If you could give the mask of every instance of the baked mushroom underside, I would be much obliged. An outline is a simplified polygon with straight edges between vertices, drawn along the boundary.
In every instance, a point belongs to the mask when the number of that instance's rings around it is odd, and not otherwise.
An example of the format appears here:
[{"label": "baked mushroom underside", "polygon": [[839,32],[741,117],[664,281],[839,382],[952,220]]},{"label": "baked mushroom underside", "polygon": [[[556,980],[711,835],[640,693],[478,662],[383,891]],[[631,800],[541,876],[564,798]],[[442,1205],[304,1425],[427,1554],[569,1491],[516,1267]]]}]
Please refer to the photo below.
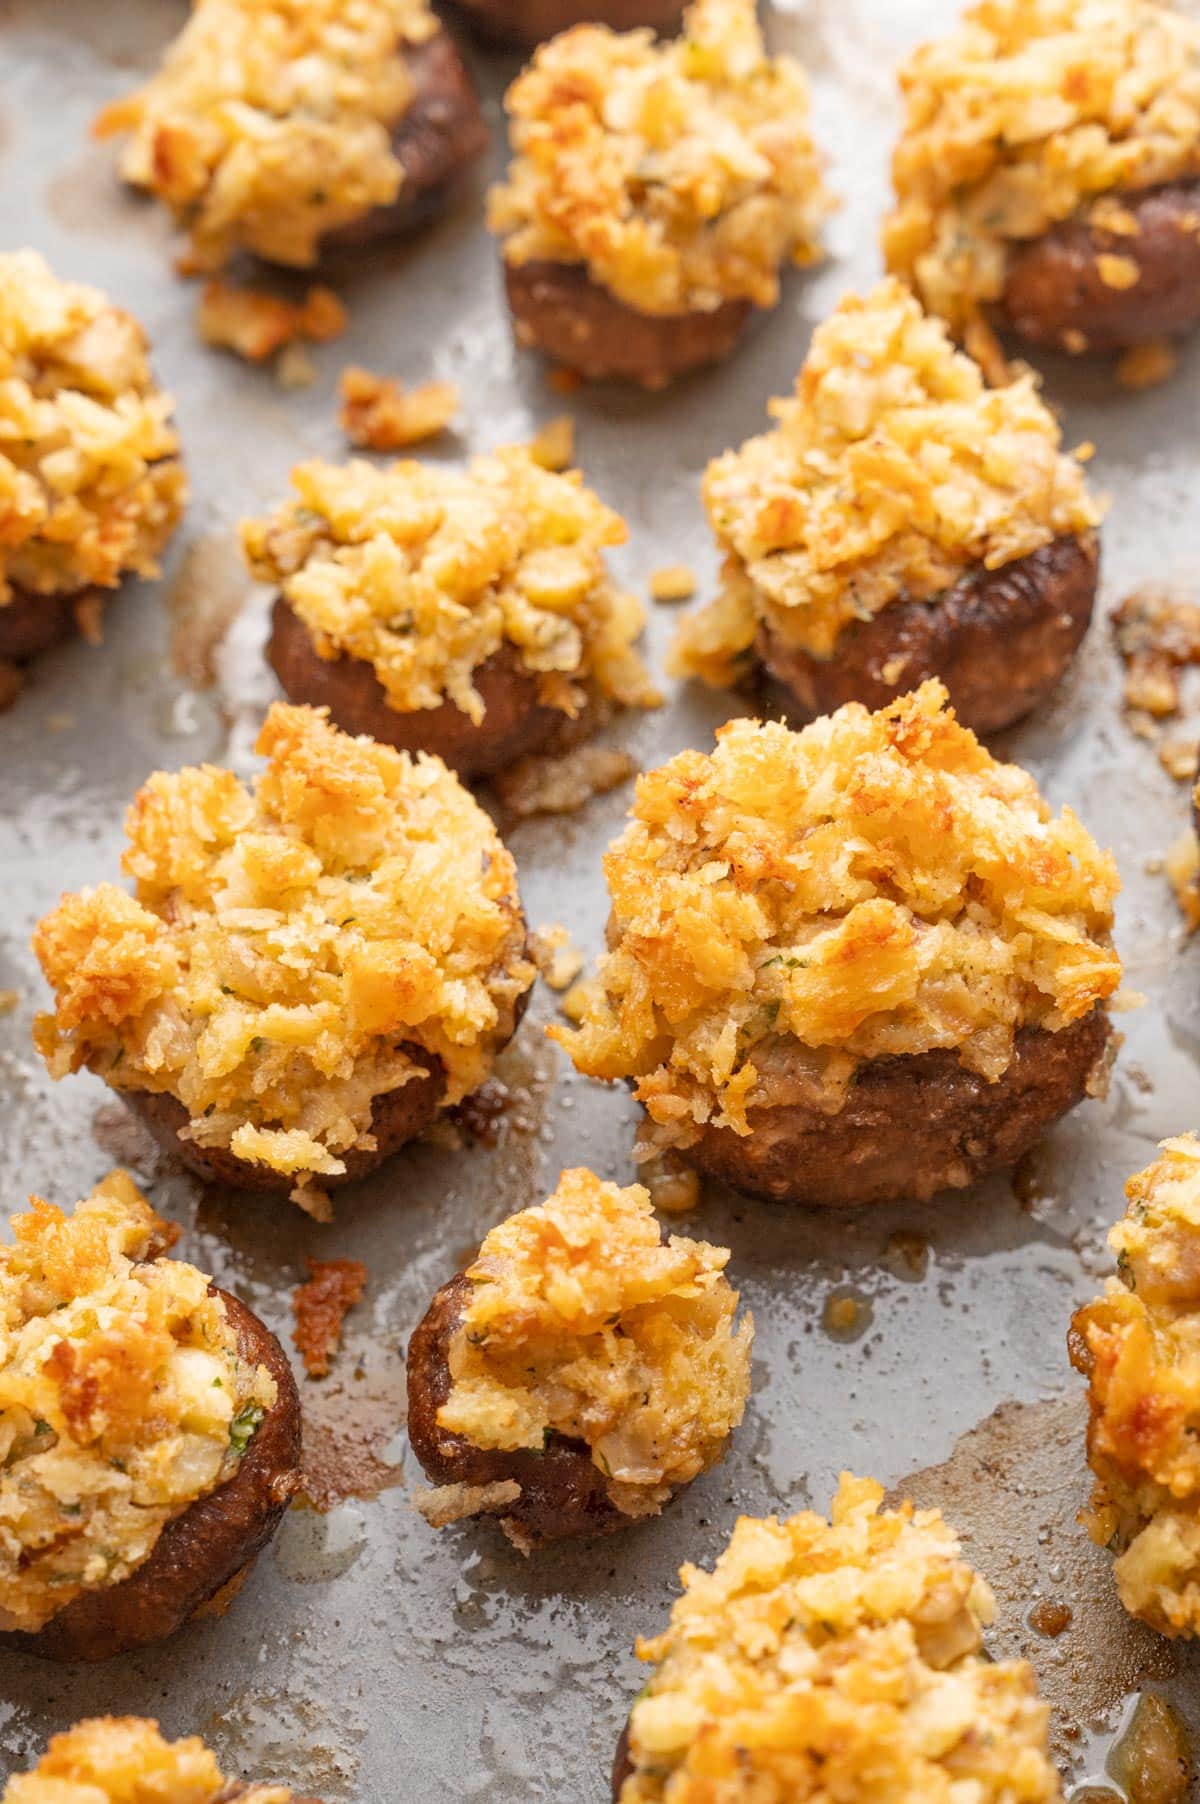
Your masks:
[{"label": "baked mushroom underside", "polygon": [[791,643],[764,620],[758,629],[757,652],[764,666],[794,696],[804,720],[818,717],[853,701],[877,710],[931,677],[941,677],[960,722],[980,733],[999,731],[1026,716],[1053,692],[1073,659],[1090,623],[1098,584],[1099,546],[1096,534],[1064,534],[1023,557],[991,570],[979,565],[948,590],[928,600],[895,600],[869,619],[852,621],[839,632],[830,657],[820,658]]},{"label": "baked mushroom underside", "polygon": [[[1111,1030],[1107,1012],[1099,1004],[1085,1016],[1055,1032],[1028,1026],[1017,1031],[1011,1063],[994,1083],[967,1069],[951,1050],[865,1060],[857,1068],[840,1112],[826,1115],[813,1105],[797,1102],[747,1110],[748,1135],[709,1124],[681,1155],[697,1169],[751,1195],[802,1205],[847,1206],[899,1200],[924,1200],[943,1190],[964,1188],[985,1174],[1011,1165],[1040,1140],[1050,1126],[1084,1098],[1104,1070]],[[788,1042],[780,1040],[756,1053],[755,1062],[765,1078],[787,1082],[789,1062]]]},{"label": "baked mushroom underside", "polygon": [[60,1662],[97,1662],[170,1637],[216,1594],[245,1574],[274,1533],[300,1478],[301,1426],[299,1399],[289,1363],[277,1339],[251,1311],[225,1291],[210,1285],[210,1294],[219,1297],[237,1337],[240,1357],[248,1364],[266,1366],[277,1387],[277,1401],[262,1419],[230,1479],[171,1519],[161,1532],[148,1559],[122,1583],[82,1592],[38,1631],[0,1633],[0,1647]]},{"label": "baked mushroom underside", "polygon": [[648,27],[660,35],[674,34],[681,22],[685,0],[458,0],[459,8],[480,40],[491,47],[527,50],[568,29],[584,23],[601,23],[619,32]]}]

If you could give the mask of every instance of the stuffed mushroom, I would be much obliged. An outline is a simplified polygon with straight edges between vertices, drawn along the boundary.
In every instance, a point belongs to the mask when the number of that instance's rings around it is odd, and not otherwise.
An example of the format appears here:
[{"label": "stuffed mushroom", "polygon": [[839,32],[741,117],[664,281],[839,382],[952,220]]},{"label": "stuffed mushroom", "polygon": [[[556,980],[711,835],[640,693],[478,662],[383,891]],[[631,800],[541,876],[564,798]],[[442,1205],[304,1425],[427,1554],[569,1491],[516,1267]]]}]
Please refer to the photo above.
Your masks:
[{"label": "stuffed mushroom", "polygon": [[342,735],[316,710],[275,705],[257,741],[268,762],[250,792],[231,771],[208,766],[151,776],[129,810],[124,868],[137,885],[133,896],[109,883],[67,897],[35,930],[34,948],[56,995],[56,1008],[35,1022],[36,1042],[55,1077],[86,1067],[104,1078],[192,1170],[221,1183],[287,1192],[313,1215],[328,1216],[327,1187],[361,1177],[480,1085],[515,1029],[534,978],[513,862],[490,820],[442,763]]},{"label": "stuffed mushroom", "polygon": [[896,1803],[1061,1804],[1062,1791],[1048,1748],[1049,1713],[1026,1661],[992,1661],[982,1641],[995,1610],[988,1584],[963,1560],[958,1542],[937,1510],[881,1509],[882,1486],[843,1473],[829,1521],[807,1510],[786,1520],[741,1517],[712,1572],[686,1565],[667,1629],[636,1648],[652,1669],[619,1743],[612,1782],[613,1804],[759,1804],[759,1800],[892,1800]]},{"label": "stuffed mushroom", "polygon": [[563,1538],[607,1534],[660,1511],[675,1492],[720,1458],[726,1441],[741,1419],[750,1384],[751,1317],[735,1321],[738,1297],[723,1274],[729,1251],[683,1237],[662,1238],[645,1188],[619,1188],[582,1169],[565,1172],[549,1200],[512,1216],[487,1235],[474,1262],[439,1291],[409,1344],[409,1435],[415,1455],[438,1488],[419,1501],[436,1525],[483,1513],[496,1515],[509,1538],[524,1551]]},{"label": "stuffed mushroom", "polygon": [[168,1743],[155,1721],[133,1717],[85,1719],[52,1739],[33,1770],[11,1776],[0,1798],[0,1804],[144,1804],[154,1800],[166,1804],[292,1804],[318,1804],[317,1800],[300,1798],[286,1785],[237,1782],[223,1775],[213,1753],[195,1735]]},{"label": "stuffed mushroom", "polygon": [[849,296],[817,331],[791,398],[771,404],[777,425],[708,465],[703,497],[724,562],[717,599],[681,623],[672,658],[674,672],[729,686],[761,665],[782,685],[802,720],[854,700],[876,709],[935,675],[943,680],[960,721],[981,733],[1005,728],[1035,708],[1058,684],[1088,629],[1097,587],[1099,506],[1088,493],[1078,460],[1061,452],[1059,427],[1027,373],[1003,388],[988,388],[974,360],[954,349],[941,322],[926,316],[902,285],[891,280],[863,298]]},{"label": "stuffed mushroom", "polygon": [[1200,22],[1157,0],[985,0],[948,37],[920,48],[900,71],[907,118],[892,162],[897,205],[883,228],[887,264],[960,334],[993,323],[1028,343],[1074,353],[1115,351],[1186,332],[1200,319]]},{"label": "stuffed mushroom", "polygon": [[188,269],[213,271],[240,251],[283,266],[310,267],[325,255],[410,230],[440,210],[454,185],[485,148],[487,136],[474,86],[453,41],[424,0],[304,0],[199,0],[156,74],[139,90],[106,108],[97,122],[98,135],[131,134],[118,164],[124,181],[163,200],[189,235]]},{"label": "stuffed mushroom", "polygon": [[343,467],[311,462],[292,473],[296,496],[271,516],[243,525],[243,547],[253,575],[277,588],[268,658],[290,698],[327,706],[337,724],[403,750],[435,752],[463,778],[490,776],[520,756],[547,749],[571,723],[612,705],[654,706],[660,700],[633,645],[644,624],[641,603],[614,583],[605,565],[604,550],[625,540],[625,524],[571,473],[541,469],[524,448],[506,447],[457,471],[407,460],[382,469],[357,460]]},{"label": "stuffed mushroom", "polygon": [[947,707],[944,689],[932,682],[874,715],[854,703],[802,730],[739,719],[721,729],[712,755],[688,750],[639,781],[631,822],[604,859],[612,905],[606,954],[570,1008],[578,1024],[549,1029],[588,1077],[630,1081],[646,1111],[641,1154],[675,1150],[697,1168],[752,1194],[803,1204],[857,1204],[934,1195],[1016,1161],[1067,1109],[1104,1088],[1111,1046],[1106,1000],[1118,986],[1121,968],[1110,939],[1118,873],[1069,809],[1055,817],[1024,770],[996,762]]},{"label": "stuffed mushroom", "polygon": [[97,641],[104,601],[128,575],[155,575],[158,555],[180,519],[186,498],[186,483],[171,417],[172,400],[155,385],[141,326],[96,289],[57,278],[39,254],[29,250],[0,254],[0,484],[4,521],[0,559],[0,659],[22,663],[77,631]]},{"label": "stuffed mushroom", "polygon": [[159,1219],[124,1172],[114,1171],[69,1216],[39,1198],[13,1224],[15,1242],[0,1253],[0,1645],[59,1661],[99,1661],[168,1636],[246,1571],[273,1533],[299,1480],[300,1414],[291,1368],[276,1339],[248,1309],[183,1260],[164,1257],[177,1232]]},{"label": "stuffed mushroom", "polygon": [[507,94],[515,156],[506,179],[490,196],[489,223],[501,240],[505,279],[517,341],[590,378],[619,378],[653,388],[730,354],[753,312],[777,304],[783,265],[812,262],[818,255],[818,231],[831,205],[808,124],[805,74],[791,58],[767,56],[752,0],[695,0],[678,40],[656,43],[650,31],[619,32],[584,24],[544,44]]}]

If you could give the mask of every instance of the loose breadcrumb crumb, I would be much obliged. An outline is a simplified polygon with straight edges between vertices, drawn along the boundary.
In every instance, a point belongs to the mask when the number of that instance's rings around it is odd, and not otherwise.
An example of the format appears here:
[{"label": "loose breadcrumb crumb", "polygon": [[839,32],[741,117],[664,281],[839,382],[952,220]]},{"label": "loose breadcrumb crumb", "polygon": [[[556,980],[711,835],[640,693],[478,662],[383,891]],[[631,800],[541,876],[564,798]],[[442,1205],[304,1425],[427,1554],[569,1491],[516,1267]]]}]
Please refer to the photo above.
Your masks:
[{"label": "loose breadcrumb crumb", "polygon": [[528,445],[529,454],[535,463],[544,469],[555,473],[567,470],[574,460],[575,424],[572,416],[564,414],[556,417],[541,426]]},{"label": "loose breadcrumb crumb", "polygon": [[367,1282],[367,1268],[362,1262],[350,1259],[316,1260],[309,1257],[306,1261],[310,1277],[292,1292],[292,1306],[296,1324],[292,1339],[302,1356],[309,1377],[323,1377],[328,1374],[333,1356],[340,1347],[345,1316],[361,1299]]},{"label": "loose breadcrumb crumb", "polygon": [[1124,353],[1117,362],[1115,371],[1117,380],[1127,390],[1138,392],[1162,384],[1173,375],[1178,363],[1177,353],[1167,340],[1156,339],[1133,347]]},{"label": "loose breadcrumb crumb", "polygon": [[407,392],[397,380],[381,377],[359,366],[349,366],[342,373],[339,386],[342,403],[339,419],[342,430],[352,445],[380,452],[397,451],[440,435],[453,420],[460,406],[459,390],[452,382],[428,381]]},{"label": "loose breadcrumb crumb", "polygon": [[1163,864],[1182,917],[1186,931],[1190,935],[1200,927],[1200,844],[1194,827],[1189,827],[1168,848]]},{"label": "loose breadcrumb crumb", "polygon": [[519,1500],[522,1487],[514,1480],[502,1480],[480,1485],[456,1484],[417,1490],[413,1493],[414,1506],[431,1527],[441,1528],[484,1514],[498,1514]]},{"label": "loose breadcrumb crumb", "polygon": [[651,1196],[654,1207],[660,1213],[673,1216],[691,1212],[699,1203],[701,1191],[700,1176],[695,1170],[678,1163],[669,1156],[655,1162],[649,1169],[643,1168],[641,1176]]},{"label": "loose breadcrumb crumb", "polygon": [[1181,703],[1179,673],[1188,666],[1200,664],[1200,605],[1159,587],[1149,586],[1130,593],[1111,614],[1110,624],[1125,671],[1122,704],[1128,725],[1142,737],[1157,738],[1157,722],[1178,714]]},{"label": "loose breadcrumb crumb", "polygon": [[13,1012],[20,1003],[20,993],[14,989],[0,990],[0,1016],[5,1016]]},{"label": "loose breadcrumb crumb", "polygon": [[84,1720],[52,1738],[35,1769],[9,1777],[0,1804],[153,1804],[219,1804],[236,1796],[241,1804],[294,1804],[294,1793],[285,1786],[252,1784],[243,1787],[222,1773],[213,1755],[196,1736],[167,1743],[153,1719],[103,1717]]},{"label": "loose breadcrumb crumb", "polygon": [[670,604],[682,602],[691,598],[696,588],[695,574],[689,566],[682,564],[661,567],[652,573],[649,584],[650,597],[657,603]]},{"label": "loose breadcrumb crumb", "polygon": [[293,303],[262,291],[234,286],[215,279],[204,286],[197,317],[198,331],[204,343],[228,350],[249,362],[262,362],[281,349],[300,341],[324,343],[343,333],[349,320],[345,308],[330,289],[317,285],[309,289],[302,304]]},{"label": "loose breadcrumb crumb", "polygon": [[532,938],[531,951],[544,981],[557,992],[567,990],[583,968],[586,955],[571,943],[570,931],[559,923],[538,928]]}]

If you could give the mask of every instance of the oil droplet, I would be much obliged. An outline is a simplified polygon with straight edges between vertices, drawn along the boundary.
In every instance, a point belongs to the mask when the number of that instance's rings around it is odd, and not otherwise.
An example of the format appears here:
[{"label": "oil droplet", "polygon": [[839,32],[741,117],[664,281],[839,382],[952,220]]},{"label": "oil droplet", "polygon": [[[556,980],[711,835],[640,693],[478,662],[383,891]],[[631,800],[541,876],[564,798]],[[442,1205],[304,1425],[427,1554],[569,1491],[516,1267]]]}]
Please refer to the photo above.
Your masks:
[{"label": "oil droplet", "polygon": [[1044,1597],[1032,1606],[1027,1617],[1028,1625],[1038,1634],[1049,1639],[1056,1639],[1070,1627],[1073,1620],[1073,1612],[1070,1606],[1063,1601]]},{"label": "oil droplet", "polygon": [[867,1330],[873,1319],[873,1305],[870,1298],[844,1285],[831,1291],[825,1301],[822,1317],[823,1330],[833,1339],[848,1342],[859,1339]]},{"label": "oil droplet", "polygon": [[274,1545],[275,1562],[285,1577],[301,1583],[320,1583],[339,1578],[354,1565],[367,1544],[366,1513],[353,1504],[342,1503],[321,1514],[308,1507],[294,1507],[287,1515]]},{"label": "oil droplet", "polygon": [[883,1254],[883,1264],[896,1277],[904,1281],[918,1282],[924,1279],[928,1268],[930,1248],[924,1237],[917,1232],[904,1230],[893,1233],[886,1242]]}]

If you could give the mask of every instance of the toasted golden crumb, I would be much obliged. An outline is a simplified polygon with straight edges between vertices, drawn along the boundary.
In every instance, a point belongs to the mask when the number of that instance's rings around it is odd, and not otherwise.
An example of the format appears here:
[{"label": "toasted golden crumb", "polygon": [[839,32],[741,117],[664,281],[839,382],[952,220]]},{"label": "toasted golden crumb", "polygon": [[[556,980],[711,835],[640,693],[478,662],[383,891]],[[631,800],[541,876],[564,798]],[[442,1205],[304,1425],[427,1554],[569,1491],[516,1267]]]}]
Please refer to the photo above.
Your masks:
[{"label": "toasted golden crumb", "polygon": [[560,415],[544,424],[529,442],[529,455],[540,468],[557,473],[565,472],[571,465],[574,457],[575,432],[574,419],[569,415]]},{"label": "toasted golden crumb", "polygon": [[349,655],[371,663],[392,707],[404,712],[437,707],[449,698],[478,725],[485,711],[472,674],[501,648],[511,648],[538,679],[539,701],[574,717],[592,695],[646,708],[660,699],[634,646],[645,620],[640,602],[614,585],[605,565],[604,550],[626,539],[625,523],[584,486],[578,471],[561,476],[539,468],[524,447],[505,447],[458,470],[406,461],[381,469],[359,460],[340,466],[317,462],[300,465],[291,474],[296,495],[268,517],[243,523],[242,544],[253,575],[278,587],[311,634],[322,658]]},{"label": "toasted golden crumb", "polygon": [[1161,1143],[1159,1159],[1126,1184],[1127,1209],[1108,1237],[1117,1258],[1117,1275],[1107,1281],[1104,1294],[1074,1314],[1070,1344],[1073,1363],[1089,1380],[1088,1460],[1096,1477],[1088,1526],[1093,1538],[1117,1552],[1114,1574],[1123,1606],[1166,1635],[1200,1634],[1200,1447],[1194,1426],[1200,1417],[1200,1141],[1188,1134]]},{"label": "toasted golden crumb", "polygon": [[16,1009],[20,1001],[20,993],[14,989],[0,990],[0,1016],[8,1015]]},{"label": "toasted golden crumb", "polygon": [[808,125],[808,92],[802,69],[790,56],[768,57],[751,0],[695,0],[678,39],[657,41],[649,30],[616,33],[600,25],[580,25],[542,45],[506,95],[515,155],[506,180],[489,197],[489,225],[502,239],[504,258],[514,265],[541,258],[584,265],[592,280],[641,313],[656,315],[713,310],[726,300],[745,299],[766,308],[777,301],[781,265],[812,262],[819,254],[817,234],[831,206]]},{"label": "toasted golden crumb", "polygon": [[553,924],[539,928],[532,938],[531,951],[545,982],[557,992],[565,991],[579,974],[585,961],[584,954],[572,943],[569,930],[560,924]]},{"label": "toasted golden crumb", "polygon": [[[171,399],[154,385],[141,326],[94,288],[59,280],[35,251],[0,253],[0,607],[13,601],[15,592],[60,597],[95,588],[114,589],[126,574],[157,575],[156,558],[181,516],[187,491],[171,417]],[[98,629],[99,597],[91,596],[93,627]]]},{"label": "toasted golden crumb", "polygon": [[681,602],[691,598],[695,591],[696,581],[694,573],[690,567],[684,564],[677,564],[658,569],[651,574],[649,585],[651,597],[656,603],[669,604]]},{"label": "toasted golden crumb", "polygon": [[1200,844],[1194,827],[1190,827],[1169,846],[1164,862],[1164,867],[1188,934],[1195,932],[1200,925]]},{"label": "toasted golden crumb", "polygon": [[231,771],[208,766],[152,775],[129,809],[124,869],[137,883],[134,897],[108,884],[67,897],[36,928],[34,947],[56,995],[56,1012],[38,1017],[34,1037],[55,1077],[86,1066],[118,1089],[169,1093],[189,1110],[188,1138],[296,1177],[298,1201],[312,1177],[343,1172],[345,1152],[370,1146],[373,1103],[439,1063],[446,1082],[441,1105],[453,1106],[487,1077],[496,1049],[511,1034],[516,1002],[533,981],[511,857],[482,809],[437,758],[408,756],[335,730],[318,710],[275,704],[257,741],[268,762],[249,792]]},{"label": "toasted golden crumb", "polygon": [[941,683],[933,682],[875,714],[853,703],[799,731],[737,719],[721,729],[712,755],[688,750],[639,780],[630,824],[604,858],[612,905],[607,950],[583,999],[582,1025],[547,1029],[585,1074],[607,1080],[634,1079],[659,1144],[690,1145],[705,1121],[747,1134],[746,1110],[771,1094],[776,1054],[787,1048],[789,1101],[806,1082],[816,1105],[836,1112],[859,1060],[953,1047],[964,1066],[993,1082],[1008,1069],[1016,1030],[1031,1025],[1053,1032],[1085,1015],[1117,989],[1121,966],[1109,940],[1118,873],[1068,808],[1055,818],[1026,771],[998,762],[955,720]]},{"label": "toasted golden crumb", "polygon": [[165,1524],[230,1477],[263,1415],[276,1402],[276,1384],[265,1368],[245,1365],[222,1301],[208,1292],[208,1279],[188,1263],[162,1257],[176,1233],[157,1217],[124,1171],[113,1171],[69,1217],[38,1197],[12,1224],[14,1245],[0,1247],[0,1629],[36,1631],[82,1592],[121,1583],[149,1557]]},{"label": "toasted golden crumb", "polygon": [[700,1198],[700,1179],[696,1170],[680,1165],[669,1154],[665,1159],[658,1161],[642,1174],[656,1211],[672,1216],[688,1213],[698,1205]]},{"label": "toasted golden crumb", "polygon": [[1115,371],[1118,382],[1127,389],[1134,392],[1145,390],[1161,384],[1173,376],[1178,361],[1176,353],[1166,340],[1156,339],[1133,347],[1124,353],[1117,362]]},{"label": "toasted golden crumb", "polygon": [[770,403],[777,426],[713,460],[703,482],[704,501],[724,562],[720,594],[709,606],[682,621],[671,664],[675,670],[723,686],[741,674],[761,622],[782,639],[818,657],[829,657],[843,628],[900,600],[926,600],[948,589],[973,567],[996,569],[1041,547],[1060,534],[1091,532],[1103,511],[1088,494],[1078,459],[1062,454],[1058,423],[1040,398],[1031,372],[1000,388],[988,389],[974,360],[953,348],[942,322],[927,317],[903,285],[890,279],[863,297],[849,295],[815,333],[792,398]]},{"label": "toasted golden crumb", "polygon": [[309,1257],[306,1262],[310,1274],[308,1280],[293,1291],[292,1305],[296,1323],[292,1339],[302,1355],[306,1371],[310,1377],[323,1377],[329,1373],[332,1356],[340,1347],[345,1316],[361,1299],[367,1280],[367,1268],[361,1261],[347,1259],[318,1261]]},{"label": "toasted golden crumb", "polygon": [[[0,1804],[218,1804],[234,1795],[233,1782],[222,1774],[215,1758],[197,1736],[167,1743],[154,1720],[106,1717],[83,1720],[53,1738],[33,1771],[9,1777]],[[253,1784],[236,1792],[240,1804],[294,1804],[294,1793],[285,1786]]]},{"label": "toasted golden crumb", "polygon": [[449,426],[460,406],[459,390],[453,383],[433,380],[406,392],[399,382],[378,376],[358,366],[348,366],[341,375],[339,387],[342,402],[339,424],[351,444],[379,452],[397,451],[438,435]]},{"label": "toasted golden crumb", "polygon": [[139,90],[104,109],[96,123],[97,135],[132,134],[118,165],[123,179],[158,196],[190,232],[190,268],[216,270],[239,248],[283,265],[309,266],[317,261],[323,237],[396,200],[404,175],[392,145],[392,132],[413,100],[414,84],[405,53],[433,37],[439,24],[424,0],[200,0],[154,76]]},{"label": "toasted golden crumb", "polygon": [[719,1459],[725,1442],[742,1417],[749,1386],[753,1324],[748,1314],[735,1326],[738,1297],[723,1275],[729,1251],[675,1236],[662,1243],[648,1192],[639,1185],[621,1189],[579,1168],[565,1173],[548,1201],[510,1217],[488,1234],[466,1275],[472,1291],[447,1353],[452,1387],[437,1416],[438,1425],[487,1450],[541,1449],[554,1434],[586,1443],[614,1504],[630,1517],[657,1513],[673,1491]]},{"label": "toasted golden crumb", "polygon": [[[1120,197],[1200,172],[1200,24],[1180,10],[1149,0],[981,0],[951,34],[916,51],[899,71],[907,118],[892,161],[897,204],[882,230],[887,267],[910,282],[928,307],[958,331],[1003,293],[1010,247],[1039,237],[1060,222],[1077,215],[1119,235],[1137,227]],[[1137,278],[1132,258],[1109,258],[1106,282],[1124,288]]]},{"label": "toasted golden crumb", "polygon": [[1128,723],[1144,737],[1152,737],[1146,726],[1177,714],[1181,703],[1179,675],[1186,666],[1200,664],[1200,604],[1161,588],[1148,586],[1130,593],[1113,611],[1109,619],[1116,646],[1125,668],[1122,704]]},{"label": "toasted golden crumb", "polygon": [[259,290],[235,287],[218,279],[205,284],[197,315],[198,331],[204,343],[229,350],[248,361],[259,362],[300,341],[325,342],[344,332],[349,316],[333,291],[319,285],[310,288],[302,304],[296,304]]},{"label": "toasted golden crumb", "polygon": [[936,1510],[881,1511],[882,1486],[843,1473],[829,1522],[809,1511],[784,1520],[741,1517],[712,1573],[687,1564],[680,1575],[684,1588],[664,1633],[638,1643],[638,1655],[655,1669],[630,1712],[629,1771],[618,1804],[800,1804],[844,1800],[872,1804],[1062,1804],[1059,1781],[1047,1749],[1048,1709],[1037,1697],[1032,1669],[1025,1661],[990,1662],[982,1651],[982,1632],[995,1610],[988,1586],[962,1559],[958,1542]]}]

